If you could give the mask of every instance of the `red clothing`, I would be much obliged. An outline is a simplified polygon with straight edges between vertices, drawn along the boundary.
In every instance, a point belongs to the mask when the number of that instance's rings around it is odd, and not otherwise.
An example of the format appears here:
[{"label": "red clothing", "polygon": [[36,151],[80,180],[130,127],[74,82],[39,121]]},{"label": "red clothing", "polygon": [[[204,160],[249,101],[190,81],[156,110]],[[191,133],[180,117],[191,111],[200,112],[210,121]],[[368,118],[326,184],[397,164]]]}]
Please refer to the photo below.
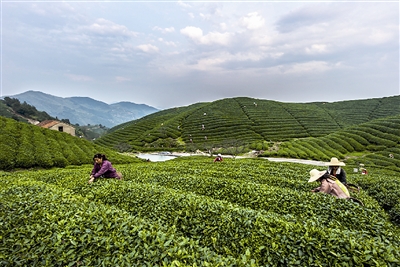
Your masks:
[{"label": "red clothing", "polygon": [[214,162],[218,161],[219,162],[223,161],[222,157],[218,156],[214,159]]}]

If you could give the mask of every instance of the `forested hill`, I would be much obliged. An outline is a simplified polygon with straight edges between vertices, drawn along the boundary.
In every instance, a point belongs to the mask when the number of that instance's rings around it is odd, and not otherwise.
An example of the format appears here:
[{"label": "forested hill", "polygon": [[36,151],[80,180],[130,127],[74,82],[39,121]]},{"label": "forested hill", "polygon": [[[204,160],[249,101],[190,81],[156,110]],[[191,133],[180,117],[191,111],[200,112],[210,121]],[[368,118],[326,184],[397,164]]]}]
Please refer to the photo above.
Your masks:
[{"label": "forested hill", "polygon": [[326,102],[304,103],[287,103],[243,97],[223,99],[209,103],[198,103],[190,106],[174,108],[157,112],[139,119],[119,125],[111,129],[109,133],[96,141],[96,143],[111,147],[122,145],[128,150],[134,150],[192,149],[202,149],[209,147],[231,146],[235,143],[248,144],[270,141],[274,142],[290,140],[294,138],[319,137],[324,136],[352,125],[356,125],[376,119],[400,114],[400,96],[381,98],[335,102],[331,103]]}]

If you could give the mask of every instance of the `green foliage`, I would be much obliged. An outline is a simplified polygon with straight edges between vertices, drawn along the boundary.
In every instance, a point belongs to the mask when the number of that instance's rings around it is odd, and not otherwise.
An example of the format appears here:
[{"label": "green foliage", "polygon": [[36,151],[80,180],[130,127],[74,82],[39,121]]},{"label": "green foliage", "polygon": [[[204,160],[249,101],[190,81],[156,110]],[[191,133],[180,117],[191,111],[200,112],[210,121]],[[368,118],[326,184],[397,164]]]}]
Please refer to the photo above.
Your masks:
[{"label": "green foliage", "polygon": [[156,224],[151,224],[142,219],[131,216],[125,211],[115,207],[109,207],[105,205],[98,205],[84,198],[57,187],[34,181],[14,182],[3,178],[0,193],[1,197],[0,202],[0,234],[2,241],[0,264],[4,266],[107,266],[115,265],[122,266],[142,265],[147,266],[199,266],[203,264],[207,266],[237,266],[234,259],[217,255],[208,249],[200,247],[196,242],[187,238],[177,236],[173,228],[168,229]]},{"label": "green foliage", "polygon": [[100,153],[105,154],[114,162],[122,163],[135,162],[140,162],[139,159],[119,154],[111,149],[105,148],[80,138],[74,137],[68,134],[47,129],[36,126],[15,121],[11,119],[0,117],[0,146],[1,150],[0,157],[0,170],[9,170],[23,168],[30,168],[37,167],[41,168],[62,167],[69,165],[79,165],[92,163],[92,158],[95,153]]},{"label": "green foliage", "polygon": [[[12,109],[12,111],[24,117],[35,120],[40,121],[49,120],[53,120],[56,119],[52,117],[45,112],[43,111],[38,111],[35,107],[30,105],[25,102],[21,103],[20,102],[19,100],[15,98],[5,97],[4,100],[0,100],[1,101],[5,103],[6,105]],[[3,115],[0,116],[2,116],[6,115],[4,112]]]},{"label": "green foliage", "polygon": [[[174,108],[157,112],[134,121],[128,122],[113,128],[104,136],[94,142],[113,149],[120,144],[130,144],[130,151],[161,151],[166,149],[192,151],[194,147],[208,153],[210,148],[221,151],[226,150],[225,144],[227,140],[239,140],[246,146],[242,150],[251,149],[267,151],[265,155],[273,156],[302,157],[314,159],[326,159],[334,155],[338,157],[345,157],[346,153],[356,151],[364,151],[369,144],[391,147],[396,141],[396,134],[392,123],[398,125],[399,122],[394,121],[378,125],[368,129],[362,128],[353,128],[350,132],[347,128],[365,123],[378,118],[385,118],[389,116],[396,116],[400,115],[399,101],[400,95],[388,98],[346,101],[331,103],[286,103],[242,97],[224,99],[208,103],[199,103],[185,107]],[[296,145],[294,150],[283,149],[277,153],[264,144],[315,137],[312,145],[321,152],[305,153]],[[345,138],[342,142],[343,136],[333,134],[344,131]],[[375,135],[379,132],[380,136]]]},{"label": "green foliage", "polygon": [[[357,162],[400,170],[400,115],[396,116],[373,120],[369,122],[347,128],[322,137],[298,139],[294,139],[280,144],[280,149],[276,151],[266,151],[260,156],[290,157],[326,161],[333,157],[344,159],[348,156],[351,156],[347,162],[351,163]],[[356,151],[363,152],[355,159],[352,153]],[[393,158],[388,157],[391,153]]]},{"label": "green foliage", "polygon": [[[309,170],[315,167],[306,165],[270,162],[264,159],[226,159],[217,165],[208,157],[183,157],[165,162],[128,164],[115,166],[124,176],[124,180],[101,179],[90,185],[86,184],[90,166],[83,166],[70,169],[58,169],[9,173],[0,173],[0,228],[1,244],[0,265],[6,266],[247,266],[342,266],[344,262],[349,266],[398,266],[400,257],[400,230],[397,223],[398,207],[394,203],[399,200],[398,187],[392,187],[400,182],[398,172],[370,168],[369,175],[353,174],[345,167],[348,174],[348,182],[362,185],[361,192],[351,194],[364,202],[364,206],[327,195],[309,192],[316,184],[307,183]],[[384,203],[392,205],[388,215],[383,208]],[[373,185],[388,181],[380,191]]]}]

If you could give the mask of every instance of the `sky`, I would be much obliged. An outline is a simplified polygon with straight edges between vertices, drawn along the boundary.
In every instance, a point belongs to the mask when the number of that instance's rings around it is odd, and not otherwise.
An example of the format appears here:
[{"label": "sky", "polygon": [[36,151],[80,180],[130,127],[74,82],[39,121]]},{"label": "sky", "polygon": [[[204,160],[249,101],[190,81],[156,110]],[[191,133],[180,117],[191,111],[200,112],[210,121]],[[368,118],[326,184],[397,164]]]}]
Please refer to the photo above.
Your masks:
[{"label": "sky", "polygon": [[1,96],[10,96],[33,90],[61,97],[83,96],[92,98],[109,104],[124,101],[147,105],[160,109],[164,109],[240,96],[285,102],[328,102],[385,97],[400,95],[399,82],[399,1],[51,1],[13,1],[1,0]]}]

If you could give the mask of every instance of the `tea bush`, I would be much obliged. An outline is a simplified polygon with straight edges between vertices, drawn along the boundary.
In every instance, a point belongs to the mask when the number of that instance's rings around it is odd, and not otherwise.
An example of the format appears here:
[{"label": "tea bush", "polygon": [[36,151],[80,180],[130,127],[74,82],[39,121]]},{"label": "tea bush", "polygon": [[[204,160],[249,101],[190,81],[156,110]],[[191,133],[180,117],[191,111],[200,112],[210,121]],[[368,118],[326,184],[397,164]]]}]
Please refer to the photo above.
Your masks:
[{"label": "tea bush", "polygon": [[79,165],[92,163],[92,158],[95,153],[100,153],[105,154],[111,159],[113,163],[117,163],[140,162],[140,160],[133,157],[122,155],[113,150],[96,145],[86,140],[61,132],[42,128],[37,126],[15,121],[11,119],[0,117],[0,147],[1,151],[0,156],[0,170],[11,170],[15,169],[63,167],[70,165]]},{"label": "tea bush", "polygon": [[[392,185],[400,180],[396,172],[371,168],[368,175],[353,174],[345,167],[348,172],[348,181],[362,185],[361,192],[352,194],[364,202],[364,206],[327,195],[309,192],[316,184],[307,183],[310,169],[320,167],[288,163],[276,163],[261,159],[226,159],[217,165],[208,157],[184,157],[164,162],[145,162],[115,166],[124,174],[124,180],[100,179],[91,184],[87,184],[91,167],[87,165],[75,168],[0,173],[0,265],[9,266],[177,266],[398,266],[400,262],[400,231],[398,225],[398,188]],[[381,190],[375,185],[387,180]]]}]

